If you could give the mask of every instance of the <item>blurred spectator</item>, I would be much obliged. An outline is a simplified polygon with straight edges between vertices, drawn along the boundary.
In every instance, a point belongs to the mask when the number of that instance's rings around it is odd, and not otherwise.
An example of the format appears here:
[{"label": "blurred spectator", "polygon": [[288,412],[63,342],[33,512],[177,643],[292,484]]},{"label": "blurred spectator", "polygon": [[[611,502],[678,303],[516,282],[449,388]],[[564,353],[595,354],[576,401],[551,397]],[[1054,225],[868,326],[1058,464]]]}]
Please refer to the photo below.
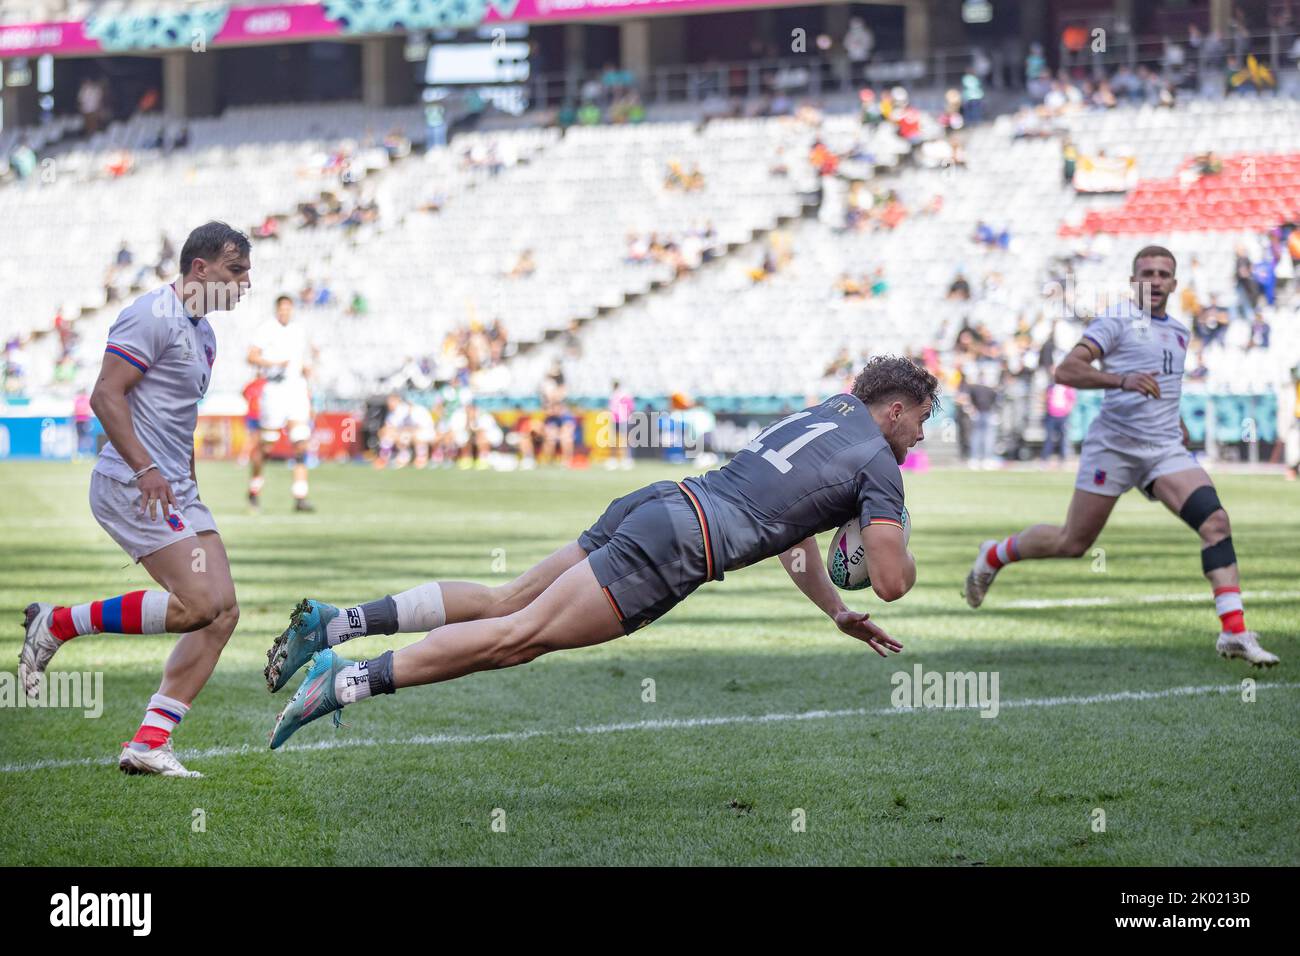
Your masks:
[{"label": "blurred spectator", "polygon": [[518,256],[507,274],[508,278],[518,279],[531,277],[535,273],[537,266],[531,249],[525,248]]},{"label": "blurred spectator", "polygon": [[104,114],[105,89],[101,82],[90,78],[86,78],[81,81],[77,96],[78,110],[83,118],[83,128],[85,135],[89,136],[99,131],[103,124]]},{"label": "blurred spectator", "polygon": [[76,457],[82,457],[96,454],[92,435],[94,414],[91,408],[89,395],[85,389],[80,389],[74,397],[73,408],[73,418],[76,435]]},{"label": "blurred spectator", "polygon": [[542,435],[542,444],[539,462],[558,463],[567,468],[573,466],[577,432],[578,420],[566,404],[567,391],[561,365],[557,361],[549,371],[543,382],[541,400],[544,417]]},{"label": "blurred spectator", "polygon": [[705,179],[697,164],[693,164],[688,172],[679,160],[669,160],[663,188],[668,191],[679,190],[685,192],[695,192],[703,189],[705,185]]},{"label": "blurred spectator", "polygon": [[6,343],[3,369],[4,387],[4,394],[11,396],[23,395],[26,390],[26,382],[28,370],[28,359],[20,338],[13,337]]},{"label": "blurred spectator", "polygon": [[29,143],[25,134],[21,134],[17,143],[11,152],[8,159],[10,166],[19,180],[28,179],[34,172],[38,163],[38,156]]},{"label": "blurred spectator", "polygon": [[1078,153],[1071,139],[1067,136],[1064,140],[1062,146],[1062,165],[1063,185],[1068,186],[1072,185],[1078,161]]},{"label": "blurred spectator", "polygon": [[634,466],[627,440],[627,428],[635,407],[635,400],[631,392],[622,387],[618,380],[613,380],[611,387],[611,393],[607,409],[610,417],[612,435],[615,445],[606,461],[606,468],[611,469],[620,468],[629,469]]},{"label": "blurred spectator", "polygon": [[957,400],[966,410],[970,423],[970,454],[968,466],[973,469],[994,469],[1000,464],[996,456],[996,443],[999,420],[998,413],[1001,397],[998,388],[1000,384],[997,364],[992,363],[978,363],[975,367],[977,380],[964,379]]},{"label": "blurred spectator", "polygon": [[1256,312],[1256,304],[1261,293],[1248,252],[1244,245],[1238,244],[1235,249],[1234,277],[1236,298],[1234,304],[1234,316],[1244,321],[1253,317]]},{"label": "blurred spectator", "polygon": [[[1041,452],[1041,460],[1048,461],[1054,453],[1062,463],[1067,457],[1067,445],[1066,428],[1069,415],[1073,408],[1076,400],[1076,393],[1073,388],[1053,383],[1047,387],[1044,419],[1045,437]],[[1054,368],[1048,368],[1049,378],[1054,375]]]},{"label": "blurred spectator", "polygon": [[504,433],[491,414],[480,410],[472,400],[452,410],[447,417],[446,435],[451,448],[456,448],[457,466],[461,468],[473,468],[484,470],[491,466],[490,457],[493,448],[504,444]]},{"label": "blurred spectator", "polygon": [[1025,79],[1027,84],[1041,75],[1046,68],[1046,61],[1041,43],[1033,42],[1025,61]]},{"label": "blurred spectator", "polygon": [[866,66],[873,52],[875,41],[873,33],[862,18],[856,16],[850,18],[848,30],[843,39],[843,46],[850,65],[850,82],[855,84],[865,80]]},{"label": "blurred spectator", "polygon": [[966,122],[973,124],[981,121],[984,95],[983,84],[972,68],[968,68],[963,75],[961,83],[962,115]]}]

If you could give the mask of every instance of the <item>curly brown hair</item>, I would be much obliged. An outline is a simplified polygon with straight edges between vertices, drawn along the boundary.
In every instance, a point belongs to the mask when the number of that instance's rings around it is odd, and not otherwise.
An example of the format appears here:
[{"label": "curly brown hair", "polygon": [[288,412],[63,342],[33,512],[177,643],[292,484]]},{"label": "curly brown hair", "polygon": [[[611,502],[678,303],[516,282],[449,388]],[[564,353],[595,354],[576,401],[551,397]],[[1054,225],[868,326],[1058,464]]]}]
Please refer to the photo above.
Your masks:
[{"label": "curly brown hair", "polygon": [[868,361],[855,380],[852,389],[852,394],[868,406],[903,395],[918,405],[927,400],[937,409],[939,383],[936,377],[927,370],[905,357],[893,356],[878,356]]}]

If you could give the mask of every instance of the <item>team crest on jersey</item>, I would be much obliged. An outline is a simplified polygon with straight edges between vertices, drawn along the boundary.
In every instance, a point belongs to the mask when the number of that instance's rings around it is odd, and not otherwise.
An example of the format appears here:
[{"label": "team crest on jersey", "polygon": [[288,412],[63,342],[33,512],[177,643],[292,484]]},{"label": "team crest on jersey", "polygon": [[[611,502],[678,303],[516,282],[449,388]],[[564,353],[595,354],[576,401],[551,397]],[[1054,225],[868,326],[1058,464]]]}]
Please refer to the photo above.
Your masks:
[{"label": "team crest on jersey", "polygon": [[1107,473],[1104,469],[1096,469],[1093,478],[1094,485],[1100,486],[1105,484]]},{"label": "team crest on jersey", "polygon": [[185,530],[185,525],[179,513],[174,511],[166,516],[166,522],[173,531],[178,532]]},{"label": "team crest on jersey", "polygon": [[1186,342],[1183,335],[1179,333],[1175,333],[1175,337],[1178,342],[1180,348],[1186,348]]},{"label": "team crest on jersey", "polygon": [[204,350],[207,362],[210,368],[213,366],[215,359],[215,353],[213,348],[210,345],[204,344]]}]

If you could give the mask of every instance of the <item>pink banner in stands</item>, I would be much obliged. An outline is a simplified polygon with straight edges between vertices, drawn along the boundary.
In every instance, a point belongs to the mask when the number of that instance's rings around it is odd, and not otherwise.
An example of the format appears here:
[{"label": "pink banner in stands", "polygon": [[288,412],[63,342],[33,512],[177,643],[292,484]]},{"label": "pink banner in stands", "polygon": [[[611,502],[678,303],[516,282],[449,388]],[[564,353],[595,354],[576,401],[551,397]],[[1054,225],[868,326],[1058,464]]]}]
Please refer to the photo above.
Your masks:
[{"label": "pink banner in stands", "polygon": [[[536,22],[560,20],[585,20],[605,16],[646,15],[761,6],[756,0],[520,0],[510,16],[501,15],[490,7],[484,22]],[[822,0],[789,0],[784,5],[791,6],[818,3]]]},{"label": "pink banner in stands", "polygon": [[[322,39],[343,35],[342,25],[328,17],[323,3],[238,7],[231,9],[223,26],[209,42],[210,46],[255,43],[261,41]],[[755,0],[520,0],[509,15],[503,15],[489,5],[483,23],[588,20],[607,16],[667,14],[701,10],[723,10],[757,5]],[[0,26],[0,58],[36,56],[44,54],[73,55],[106,52],[98,40],[87,33],[83,22],[52,23]],[[791,4],[814,3],[820,0],[789,0]]]},{"label": "pink banner in stands", "polygon": [[[288,39],[318,39],[341,35],[342,25],[328,17],[323,4],[299,4],[231,8],[223,26],[209,43],[213,46]],[[0,26],[0,57],[38,56],[43,54],[68,55],[104,52],[98,40],[87,34],[83,22],[62,22],[46,24]]]}]

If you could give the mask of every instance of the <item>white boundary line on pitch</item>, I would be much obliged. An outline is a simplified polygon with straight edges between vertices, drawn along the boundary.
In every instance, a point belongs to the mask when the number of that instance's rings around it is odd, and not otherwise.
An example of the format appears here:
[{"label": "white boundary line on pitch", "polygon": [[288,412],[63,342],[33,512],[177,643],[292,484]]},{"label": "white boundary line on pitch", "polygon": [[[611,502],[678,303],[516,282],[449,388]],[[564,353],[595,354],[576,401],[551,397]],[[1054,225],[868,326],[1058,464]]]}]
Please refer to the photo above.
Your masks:
[{"label": "white boundary line on pitch", "polygon": [[[282,748],[287,753],[379,746],[432,746],[500,742],[520,742],[536,738],[552,738],[573,735],[600,735],[617,732],[760,724],[870,716],[887,717],[943,708],[866,708],[744,715],[667,719],[581,726],[564,729],[515,731],[480,734],[437,734],[385,740],[370,738],[337,738]],[[1151,691],[1124,691],[1086,696],[1034,698],[1001,702],[1000,709],[1047,708],[1073,705],[1083,706],[1126,701],[1143,701],[1241,691],[1241,684],[1178,687]],[[14,773],[85,766],[112,765],[117,757],[36,761],[32,763],[0,765],[0,773]],[[244,745],[239,747],[221,747],[178,753],[184,759],[208,759],[267,752],[265,748]],[[1299,689],[1300,682],[1257,683],[1257,689]]]},{"label": "white boundary line on pitch", "polygon": [[[1200,592],[1193,594],[1148,595],[1067,598],[1056,600],[1044,600],[1032,599],[1013,601],[1002,604],[987,604],[981,609],[991,611],[1002,609],[1041,609],[1095,607],[1138,604],[1193,603],[1213,604],[1213,597]],[[1285,599],[1300,598],[1300,590],[1261,590],[1257,591],[1243,591],[1242,600],[1257,599]]]}]

